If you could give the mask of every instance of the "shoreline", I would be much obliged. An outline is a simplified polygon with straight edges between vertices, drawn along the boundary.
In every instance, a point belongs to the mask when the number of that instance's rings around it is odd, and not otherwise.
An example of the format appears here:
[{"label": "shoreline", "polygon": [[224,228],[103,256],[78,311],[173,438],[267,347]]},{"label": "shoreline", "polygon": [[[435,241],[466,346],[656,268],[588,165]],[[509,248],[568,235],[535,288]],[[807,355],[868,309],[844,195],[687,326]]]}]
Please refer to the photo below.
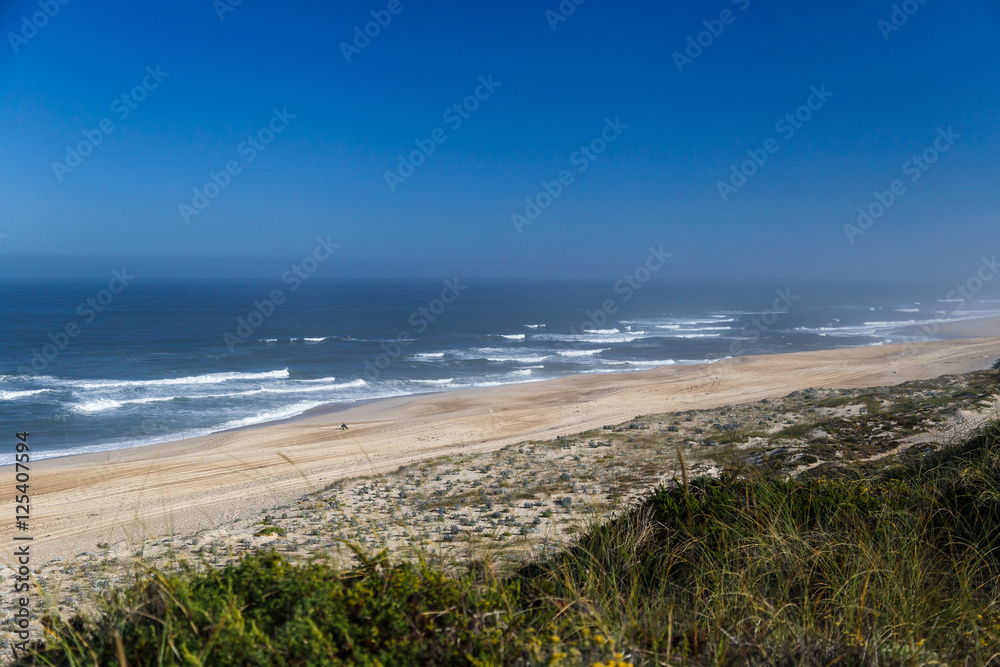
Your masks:
[{"label": "shoreline", "polygon": [[[626,373],[572,375],[545,381],[383,398],[287,420],[173,442],[41,460],[32,465],[34,550],[43,558],[68,557],[94,547],[97,541],[139,543],[150,536],[212,528],[224,521],[246,517],[317,490],[342,479],[379,472],[438,455],[497,449],[512,443],[578,433],[608,423],[619,423],[639,414],[750,402],[812,387],[841,388],[884,385],[990,368],[1000,355],[1000,338],[913,343],[730,358],[712,364],[667,366]],[[352,425],[349,431],[340,431],[341,421]],[[12,527],[4,527],[9,546]]]},{"label": "shoreline", "polygon": [[[735,358],[727,356],[709,362],[695,363],[681,363],[641,370],[613,371],[598,373],[580,373],[532,381],[451,389],[434,390],[384,397],[360,399],[349,403],[330,403],[318,405],[292,416],[219,430],[214,430],[198,435],[183,437],[164,436],[165,440],[138,445],[114,446],[89,452],[75,452],[48,456],[35,460],[39,462],[86,456],[99,456],[116,452],[167,446],[192,440],[295,423],[317,417],[323,417],[352,410],[366,404],[439,394],[446,395],[457,392],[551,382],[569,377],[597,375],[606,376],[635,374],[665,368],[696,366],[709,366]],[[950,320],[935,326],[935,338],[906,343],[896,343],[892,345],[908,345],[978,338],[1000,337],[1000,317]],[[927,338],[926,326],[911,325],[896,329],[891,334]],[[817,350],[822,352],[880,346],[880,343],[863,346],[854,346]],[[0,465],[1,472],[14,464]],[[773,354],[752,355],[741,356],[773,356]],[[102,447],[102,445],[91,445],[88,447]]]}]

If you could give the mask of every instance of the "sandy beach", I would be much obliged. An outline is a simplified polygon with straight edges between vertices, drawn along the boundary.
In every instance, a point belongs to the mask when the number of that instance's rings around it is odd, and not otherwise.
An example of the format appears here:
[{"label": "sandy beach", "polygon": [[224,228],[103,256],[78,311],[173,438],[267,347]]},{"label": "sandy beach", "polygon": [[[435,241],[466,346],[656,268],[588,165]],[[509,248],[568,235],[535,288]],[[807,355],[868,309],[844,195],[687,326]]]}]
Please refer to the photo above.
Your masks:
[{"label": "sandy beach", "polygon": [[[152,537],[201,530],[257,514],[266,509],[321,489],[341,479],[389,470],[430,456],[491,450],[522,441],[572,434],[647,413],[713,407],[779,397],[806,387],[841,389],[893,384],[990,368],[1000,356],[1000,338],[982,338],[736,358],[708,365],[663,367],[635,373],[580,375],[542,382],[385,399],[295,421],[146,447],[46,460],[32,464],[31,514],[35,563],[56,557],[69,558],[100,543],[137,544]],[[11,545],[12,529],[8,522],[3,527],[5,545]],[[977,333],[995,329],[995,322],[977,325]],[[13,503],[5,502],[2,511],[13,517]],[[14,478],[9,466],[3,472]]]}]

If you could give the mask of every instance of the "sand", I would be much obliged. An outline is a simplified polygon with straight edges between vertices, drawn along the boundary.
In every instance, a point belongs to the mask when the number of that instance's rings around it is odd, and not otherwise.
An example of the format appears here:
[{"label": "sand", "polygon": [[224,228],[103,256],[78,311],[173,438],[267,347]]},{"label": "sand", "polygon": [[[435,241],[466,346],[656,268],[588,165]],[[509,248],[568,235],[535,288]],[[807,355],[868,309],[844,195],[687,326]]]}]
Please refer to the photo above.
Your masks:
[{"label": "sand", "polygon": [[[295,421],[147,447],[46,460],[31,464],[31,531],[34,563],[56,557],[70,558],[103,542],[139,544],[150,537],[192,532],[251,517],[345,478],[385,471],[430,456],[486,451],[533,439],[546,439],[628,420],[639,414],[721,406],[780,397],[808,387],[841,389],[885,385],[991,368],[1000,356],[1000,338],[972,339],[737,358],[706,365],[664,367],[635,373],[578,375],[549,381],[385,399]],[[3,503],[0,515],[12,518],[0,527],[7,562],[11,563],[14,507],[10,501]],[[0,474],[13,488],[14,471],[6,466]],[[351,426],[346,432],[339,428],[343,421]]]}]

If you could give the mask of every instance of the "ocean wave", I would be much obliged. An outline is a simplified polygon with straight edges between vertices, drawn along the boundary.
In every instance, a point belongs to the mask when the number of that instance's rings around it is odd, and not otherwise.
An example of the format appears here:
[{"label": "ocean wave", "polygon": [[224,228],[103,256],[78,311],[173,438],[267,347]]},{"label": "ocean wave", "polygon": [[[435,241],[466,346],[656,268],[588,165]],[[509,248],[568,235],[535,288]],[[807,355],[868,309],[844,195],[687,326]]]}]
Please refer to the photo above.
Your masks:
[{"label": "ocean wave", "polygon": [[[305,387],[298,386],[282,387],[263,387],[256,392],[258,393],[281,394],[311,393],[325,391],[333,391],[343,389],[367,386],[368,383],[362,379],[359,379],[351,381],[337,384],[321,385],[316,385]],[[198,398],[197,395],[191,398]]]},{"label": "ocean wave", "polygon": [[63,381],[72,386],[87,389],[97,389],[135,387],[181,385],[218,384],[230,381],[241,380],[279,379],[289,378],[289,372],[287,368],[281,370],[253,373],[234,372],[222,373],[216,373],[185,377],[150,380],[86,381]]},{"label": "ocean wave", "polygon": [[645,338],[663,336],[659,333],[653,334],[649,334],[645,331],[634,331],[625,333],[601,335],[573,334],[541,334],[536,338],[539,340],[574,343],[603,344],[628,343]]},{"label": "ocean wave", "polygon": [[712,364],[722,360],[732,358],[728,356],[718,359],[699,359],[677,360],[672,359],[658,360],[632,360],[627,363],[637,366],[654,367],[663,366],[686,365],[691,365]]},{"label": "ocean wave", "polygon": [[218,431],[230,430],[295,417],[309,410],[325,405],[325,401],[304,401],[273,410],[227,421],[213,430]]},{"label": "ocean wave", "polygon": [[165,397],[150,397],[138,399],[129,399],[119,400],[104,398],[98,398],[86,401],[82,403],[71,406],[72,411],[83,414],[89,414],[117,409],[126,405],[139,404],[146,404],[158,402],[167,402],[183,397],[171,396]]},{"label": "ocean wave", "polygon": [[669,338],[688,339],[715,338],[721,338],[723,334],[715,333],[678,333],[668,336]]},{"label": "ocean wave", "polygon": [[544,361],[548,358],[547,355],[535,355],[533,356],[509,356],[489,357],[485,357],[486,360],[492,362],[526,363],[536,363]]},{"label": "ocean wave", "polygon": [[549,357],[550,353],[544,350],[523,348],[519,349],[484,347],[480,347],[462,351],[455,351],[455,356],[465,361],[482,360],[493,362],[528,363],[537,363]]},{"label": "ocean wave", "polygon": [[[715,325],[730,322],[735,322],[737,318],[726,315],[715,315],[709,319],[694,317],[667,317],[627,320],[621,320],[623,324],[646,326],[656,326],[673,325],[691,327],[698,327],[706,325]],[[754,312],[740,313],[741,314],[762,314]]]},{"label": "ocean wave", "polygon": [[526,336],[525,334],[498,334],[503,338],[511,340],[525,340]]},{"label": "ocean wave", "polygon": [[674,331],[678,331],[682,330],[692,332],[715,331],[727,331],[733,328],[730,326],[688,326],[677,324],[666,324],[662,325],[655,325],[655,328],[660,329]]},{"label": "ocean wave", "polygon": [[930,324],[939,324],[962,321],[962,318],[943,318],[941,319],[903,320],[897,321],[867,321],[860,324],[850,325],[812,327],[796,327],[793,331],[797,333],[810,333],[822,336],[843,337],[872,337],[883,338],[891,334],[898,329],[909,327],[922,326]]},{"label": "ocean wave", "polygon": [[578,350],[558,350],[557,354],[561,356],[574,357],[593,356],[609,350],[611,348],[598,348],[600,349]]},{"label": "ocean wave", "polygon": [[544,324],[525,324],[524,327],[534,329],[543,328],[547,326]]},{"label": "ocean wave", "polygon": [[602,335],[607,335],[623,333],[617,328],[613,328],[611,329],[587,329],[581,331],[585,334]]},{"label": "ocean wave", "polygon": [[235,399],[264,394],[296,394],[326,392],[334,392],[339,390],[363,387],[369,385],[363,378],[348,382],[333,384],[281,387],[265,387],[244,391],[225,393],[155,396],[122,399],[105,397],[89,398],[70,407],[72,411],[83,414],[90,414],[115,410],[126,406],[177,401],[199,401],[219,399]]},{"label": "ocean wave", "polygon": [[311,343],[316,343],[321,342],[327,340],[327,337],[312,337],[314,338],[306,337],[308,338],[304,338],[304,341]]},{"label": "ocean wave", "polygon": [[13,401],[44,393],[54,391],[50,389],[35,389],[33,390],[22,390],[0,391],[0,400],[5,401]]},{"label": "ocean wave", "polygon": [[678,365],[677,361],[673,359],[666,359],[664,360],[630,360],[626,363],[633,366],[650,367],[669,366]]},{"label": "ocean wave", "polygon": [[428,353],[416,353],[411,356],[413,360],[423,361],[440,359],[445,356],[445,352],[432,352]]},{"label": "ocean wave", "polygon": [[442,379],[415,379],[410,381],[420,384],[435,385],[441,385],[450,384],[454,382],[454,378],[446,378]]}]

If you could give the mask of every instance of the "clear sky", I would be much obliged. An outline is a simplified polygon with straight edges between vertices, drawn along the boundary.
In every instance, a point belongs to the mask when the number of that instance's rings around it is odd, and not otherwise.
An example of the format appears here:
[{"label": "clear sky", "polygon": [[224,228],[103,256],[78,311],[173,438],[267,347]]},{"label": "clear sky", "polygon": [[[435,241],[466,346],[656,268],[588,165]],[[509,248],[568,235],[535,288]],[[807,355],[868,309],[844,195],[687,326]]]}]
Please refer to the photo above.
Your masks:
[{"label": "clear sky", "polygon": [[[318,235],[340,243],[338,272],[366,276],[610,276],[634,269],[652,245],[672,254],[669,275],[693,278],[942,278],[967,276],[1000,246],[997,224],[1000,196],[1000,4],[994,0],[878,2],[793,3],[738,0],[680,3],[596,0],[473,2],[422,0],[358,0],[274,3],[261,0],[182,0],[166,3],[126,3],[103,0],[14,0],[0,7],[0,276],[93,267],[121,257],[169,271],[239,275],[312,253]],[[885,213],[853,231],[860,206],[877,213],[881,197]],[[407,165],[418,141],[430,155]],[[549,206],[536,212],[525,199]]]}]

